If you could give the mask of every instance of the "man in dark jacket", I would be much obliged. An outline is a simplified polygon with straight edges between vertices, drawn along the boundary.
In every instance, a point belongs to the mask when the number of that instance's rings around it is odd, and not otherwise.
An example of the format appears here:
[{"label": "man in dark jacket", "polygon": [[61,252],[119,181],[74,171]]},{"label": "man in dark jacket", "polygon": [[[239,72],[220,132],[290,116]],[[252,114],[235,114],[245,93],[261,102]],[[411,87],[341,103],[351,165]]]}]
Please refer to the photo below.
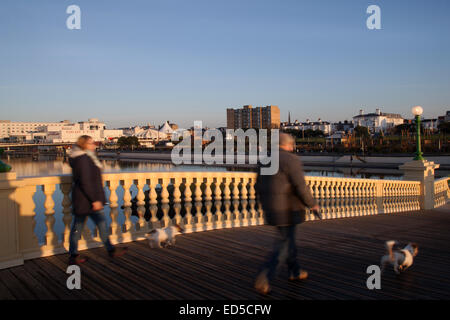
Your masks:
[{"label": "man in dark jacket", "polygon": [[98,228],[100,237],[111,257],[116,257],[122,255],[128,249],[124,248],[116,248],[111,244],[107,232],[105,219],[103,211],[103,207],[106,202],[101,173],[101,164],[94,152],[96,147],[92,138],[88,136],[81,136],[72,150],[70,154],[69,163],[72,168],[73,178],[72,198],[73,216],[73,222],[69,238],[69,264],[78,264],[86,261],[86,258],[81,257],[78,253],[78,243],[88,215],[92,219]]},{"label": "man in dark jacket", "polygon": [[281,237],[276,241],[274,251],[268,260],[263,266],[255,282],[255,289],[262,294],[266,294],[270,292],[270,281],[274,278],[277,269],[280,264],[286,261],[288,266],[290,280],[301,280],[306,279],[308,275],[305,270],[301,270],[297,261],[297,251],[295,241],[295,233],[296,225],[302,223],[305,219],[305,208],[308,207],[317,212],[319,208],[316,202],[312,196],[310,190],[305,181],[302,164],[298,156],[292,153],[295,143],[294,138],[288,134],[280,133],[279,171],[274,175],[259,175],[256,184],[256,190],[262,205],[265,215],[267,223],[277,227]]}]

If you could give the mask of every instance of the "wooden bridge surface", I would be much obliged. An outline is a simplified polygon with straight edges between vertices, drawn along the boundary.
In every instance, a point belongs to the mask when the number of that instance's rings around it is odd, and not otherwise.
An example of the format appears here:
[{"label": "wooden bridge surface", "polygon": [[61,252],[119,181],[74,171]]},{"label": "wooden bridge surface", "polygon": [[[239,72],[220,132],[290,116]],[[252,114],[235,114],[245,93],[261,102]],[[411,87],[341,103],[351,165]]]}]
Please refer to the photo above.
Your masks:
[{"label": "wooden bridge surface", "polygon": [[[176,247],[161,249],[151,249],[145,240],[127,244],[130,253],[118,259],[110,259],[103,248],[90,249],[82,252],[91,259],[81,266],[81,290],[67,290],[66,285],[67,254],[29,260],[22,266],[0,270],[0,299],[219,299],[446,299],[450,299],[450,205],[435,210],[319,221],[306,223],[300,226],[297,233],[297,241],[300,264],[311,273],[309,279],[298,284],[286,281],[287,271],[285,265],[281,268],[276,280],[272,283],[273,292],[265,298],[253,290],[254,276],[272,248],[272,243],[277,235],[276,230],[269,226],[247,227],[211,231],[180,235]],[[382,277],[381,290],[368,290],[366,286],[366,269],[369,265],[377,264],[384,253],[384,240],[394,239],[404,243],[413,241],[419,244],[419,253],[413,266],[406,272],[397,277],[391,269]]]}]

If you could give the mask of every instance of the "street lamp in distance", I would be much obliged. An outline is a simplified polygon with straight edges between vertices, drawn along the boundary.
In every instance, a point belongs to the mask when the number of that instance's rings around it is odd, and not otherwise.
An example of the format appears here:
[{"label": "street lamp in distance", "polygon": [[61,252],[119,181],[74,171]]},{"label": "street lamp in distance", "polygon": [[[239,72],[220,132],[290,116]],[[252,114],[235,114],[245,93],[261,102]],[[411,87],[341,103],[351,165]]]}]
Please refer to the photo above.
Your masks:
[{"label": "street lamp in distance", "polygon": [[415,116],[416,128],[416,156],[413,160],[424,160],[423,155],[422,157],[423,153],[421,151],[420,130],[420,117],[423,113],[423,108],[420,106],[414,106],[411,110],[414,116]]}]

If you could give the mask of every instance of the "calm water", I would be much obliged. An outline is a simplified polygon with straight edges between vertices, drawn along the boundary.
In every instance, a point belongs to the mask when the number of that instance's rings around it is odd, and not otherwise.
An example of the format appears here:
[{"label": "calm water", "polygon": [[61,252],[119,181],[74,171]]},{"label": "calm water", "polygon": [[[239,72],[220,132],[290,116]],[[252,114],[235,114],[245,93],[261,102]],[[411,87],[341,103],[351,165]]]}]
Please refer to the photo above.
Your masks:
[{"label": "calm water", "polygon": [[[101,160],[104,167],[103,173],[126,172],[144,172],[152,171],[156,172],[163,171],[226,171],[231,169],[223,167],[216,167],[201,165],[183,165],[177,166],[169,163],[140,160],[136,161],[126,160]],[[71,174],[71,169],[68,163],[61,158],[52,158],[40,157],[39,161],[28,158],[12,158],[3,160],[12,166],[18,177],[24,177],[47,176],[65,174]],[[402,174],[399,170],[391,169],[356,168],[318,167],[304,166],[306,175],[315,176],[340,177],[366,178],[381,179],[400,179]],[[238,171],[244,171],[249,170],[244,168],[239,168]]]}]

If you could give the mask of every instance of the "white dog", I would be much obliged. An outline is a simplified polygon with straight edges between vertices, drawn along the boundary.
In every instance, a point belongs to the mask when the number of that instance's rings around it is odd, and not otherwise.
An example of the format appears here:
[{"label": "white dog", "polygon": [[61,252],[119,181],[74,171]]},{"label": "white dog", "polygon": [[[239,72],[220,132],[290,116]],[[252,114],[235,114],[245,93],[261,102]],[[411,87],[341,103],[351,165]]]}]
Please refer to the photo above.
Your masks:
[{"label": "white dog", "polygon": [[394,245],[398,243],[394,240],[390,240],[385,242],[387,252],[388,253],[381,258],[382,273],[388,263],[392,264],[396,274],[400,274],[400,272],[404,271],[408,268],[413,264],[413,259],[418,253],[418,248],[417,244],[413,243],[409,243],[402,249],[393,250]]},{"label": "white dog", "polygon": [[177,225],[164,228],[161,228],[155,229],[151,231],[145,235],[149,242],[149,244],[153,249],[155,245],[159,248],[162,248],[161,244],[175,245],[175,237],[183,232],[184,231],[177,223]]}]

